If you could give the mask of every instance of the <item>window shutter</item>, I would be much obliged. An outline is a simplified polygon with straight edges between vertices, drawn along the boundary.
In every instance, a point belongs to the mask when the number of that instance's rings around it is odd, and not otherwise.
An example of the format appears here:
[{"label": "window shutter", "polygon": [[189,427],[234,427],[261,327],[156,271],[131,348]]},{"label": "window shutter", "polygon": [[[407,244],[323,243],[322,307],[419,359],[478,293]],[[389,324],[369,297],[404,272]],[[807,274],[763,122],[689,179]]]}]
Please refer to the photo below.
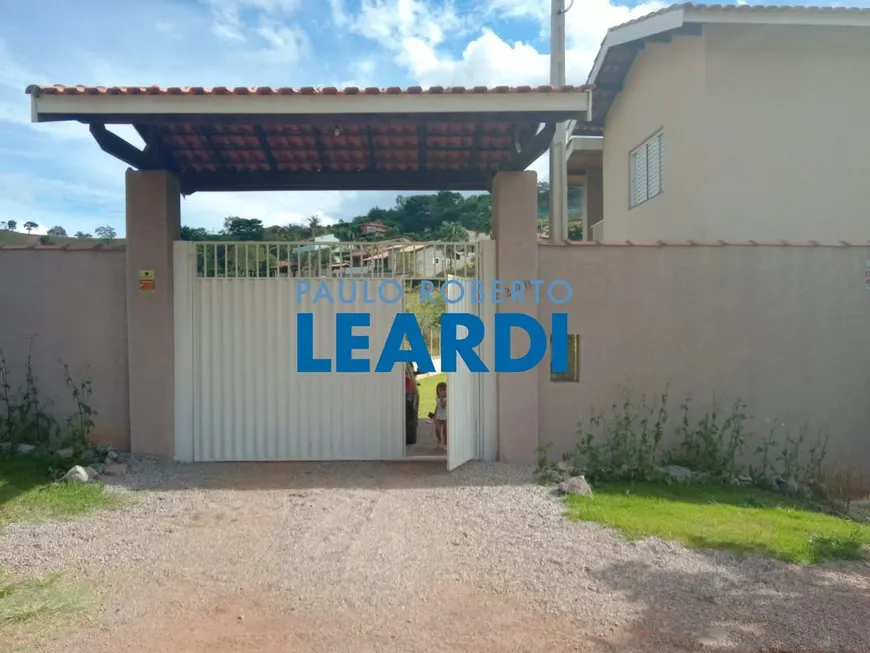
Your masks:
[{"label": "window shutter", "polygon": [[647,162],[648,178],[647,197],[650,198],[658,194],[661,190],[661,158],[660,153],[661,135],[658,135],[647,143]]},{"label": "window shutter", "polygon": [[663,134],[659,134],[656,138],[658,142],[659,164],[659,192],[663,192],[664,182],[664,147]]},{"label": "window shutter", "polygon": [[645,147],[641,147],[632,152],[631,163],[631,178],[630,201],[632,207],[644,201],[647,197],[647,153]]}]

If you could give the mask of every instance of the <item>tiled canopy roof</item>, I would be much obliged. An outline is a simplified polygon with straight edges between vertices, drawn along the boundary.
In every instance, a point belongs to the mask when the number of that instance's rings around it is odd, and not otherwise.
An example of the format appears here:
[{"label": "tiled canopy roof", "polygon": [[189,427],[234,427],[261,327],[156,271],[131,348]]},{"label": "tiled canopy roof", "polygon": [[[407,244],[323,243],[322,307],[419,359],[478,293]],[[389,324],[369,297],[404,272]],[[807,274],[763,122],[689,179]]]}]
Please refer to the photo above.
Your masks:
[{"label": "tiled canopy roof", "polygon": [[[253,180],[256,175],[281,174],[311,176],[311,183],[319,183],[312,175],[322,173],[351,175],[370,172],[397,173],[397,179],[404,175],[422,172],[442,174],[446,184],[480,186],[482,175],[511,167],[512,145],[516,137],[527,143],[535,134],[537,123],[498,122],[485,124],[417,121],[409,119],[362,125],[354,122],[321,124],[199,124],[183,123],[151,125],[141,131],[144,141],[155,137],[166,168],[176,171],[182,179],[201,180],[203,185],[193,184],[187,191],[218,190],[219,181],[229,175],[240,175]],[[266,179],[264,189],[270,188]]]},{"label": "tiled canopy roof", "polygon": [[[202,87],[31,85],[26,93],[55,103],[48,120],[77,120],[91,125],[91,132],[104,150],[139,169],[168,169],[179,177],[183,193],[212,190],[347,189],[420,189],[485,190],[498,170],[523,170],[548,148],[555,122],[584,115],[586,99],[575,101],[565,96],[587,94],[591,86],[447,87],[374,88]],[[147,146],[142,152],[105,128],[105,124],[129,124],[135,127]],[[553,107],[547,111],[536,111],[538,106]]]}]

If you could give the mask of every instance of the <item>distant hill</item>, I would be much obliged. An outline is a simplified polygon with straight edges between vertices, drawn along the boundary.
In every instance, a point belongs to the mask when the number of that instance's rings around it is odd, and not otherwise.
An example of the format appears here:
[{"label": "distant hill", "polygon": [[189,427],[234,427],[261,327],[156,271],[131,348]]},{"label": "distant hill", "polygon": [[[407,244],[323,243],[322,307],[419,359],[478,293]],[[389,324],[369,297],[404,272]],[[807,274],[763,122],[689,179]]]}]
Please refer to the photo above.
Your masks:
[{"label": "distant hill", "polygon": [[[35,234],[28,234],[14,231],[0,230],[0,244],[23,246],[28,246],[39,245],[43,236]],[[59,245],[66,245],[70,244],[79,245],[95,245],[104,241],[97,238],[50,237],[48,244]],[[118,245],[124,243],[126,239],[114,239],[108,244]]]}]

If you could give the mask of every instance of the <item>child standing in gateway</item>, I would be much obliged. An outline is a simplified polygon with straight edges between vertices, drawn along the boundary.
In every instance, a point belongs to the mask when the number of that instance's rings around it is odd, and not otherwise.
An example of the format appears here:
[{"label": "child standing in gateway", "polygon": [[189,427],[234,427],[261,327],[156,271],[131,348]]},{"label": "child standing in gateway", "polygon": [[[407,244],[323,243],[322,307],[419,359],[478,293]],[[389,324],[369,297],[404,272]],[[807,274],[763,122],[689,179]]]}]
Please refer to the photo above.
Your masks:
[{"label": "child standing in gateway", "polygon": [[437,445],[446,449],[447,445],[447,383],[441,382],[436,385],[436,406],[434,416]]}]

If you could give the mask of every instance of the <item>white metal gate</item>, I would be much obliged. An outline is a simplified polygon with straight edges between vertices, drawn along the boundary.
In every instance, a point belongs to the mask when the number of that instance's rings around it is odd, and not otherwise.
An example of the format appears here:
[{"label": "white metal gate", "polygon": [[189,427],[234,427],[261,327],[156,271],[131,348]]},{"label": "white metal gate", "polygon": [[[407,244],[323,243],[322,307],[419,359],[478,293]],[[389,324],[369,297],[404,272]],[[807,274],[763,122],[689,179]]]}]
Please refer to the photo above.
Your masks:
[{"label": "white metal gate", "polygon": [[[272,266],[268,245],[237,244],[235,253],[226,244],[207,245],[179,241],[176,245],[176,459],[204,461],[323,460],[377,460],[401,458],[404,454],[404,389],[401,365],[388,373],[297,373],[297,313],[313,312],[315,358],[335,359],[335,312],[370,312],[371,328],[355,332],[369,334],[373,370],[395,315],[402,310],[402,302],[365,301],[376,293],[377,279],[308,278],[312,290],[299,298],[299,279]],[[334,304],[323,298],[312,301],[322,282],[331,293]],[[355,302],[339,302],[339,282],[346,300],[356,288]]]},{"label": "white metal gate", "polygon": [[[481,379],[480,374],[471,372],[461,357],[457,356],[456,372],[447,372],[448,398],[448,470],[452,470],[469,461],[480,457],[479,448],[481,439],[480,416]],[[479,316],[478,305],[471,302],[471,278],[448,275],[448,281],[459,282],[446,284],[448,302],[447,307],[448,313],[469,313]],[[464,327],[459,327],[457,337],[461,339],[468,335],[468,330]],[[479,346],[474,349],[481,354]]]}]

